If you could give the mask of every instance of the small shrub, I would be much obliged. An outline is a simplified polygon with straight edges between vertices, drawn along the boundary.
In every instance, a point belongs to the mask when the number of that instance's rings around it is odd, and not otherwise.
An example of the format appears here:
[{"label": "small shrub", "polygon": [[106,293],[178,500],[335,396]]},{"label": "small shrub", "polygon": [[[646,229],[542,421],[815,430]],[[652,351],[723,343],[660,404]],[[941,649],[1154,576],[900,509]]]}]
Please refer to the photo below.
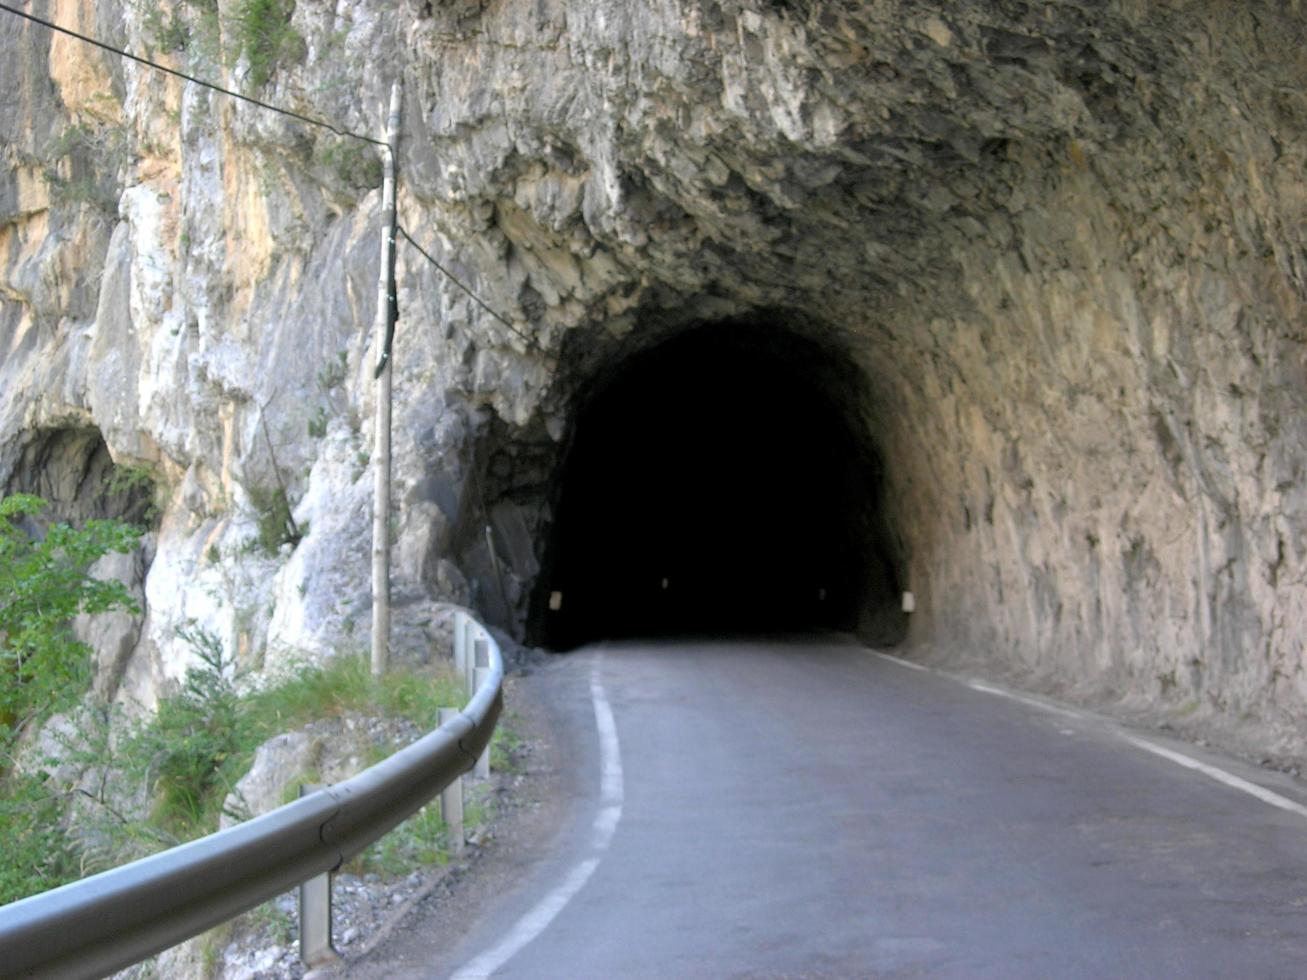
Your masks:
[{"label": "small shrub", "polygon": [[222,31],[217,0],[193,0],[188,5],[199,12],[191,28],[191,35],[188,47],[188,53],[215,62],[223,58],[222,41]]},{"label": "small shrub", "polygon": [[102,496],[125,498],[121,511],[122,519],[133,524],[151,526],[157,523],[161,513],[158,487],[153,472],[149,467],[132,465],[115,465],[106,476],[102,488]]},{"label": "small shrub", "polygon": [[50,189],[52,202],[61,205],[88,205],[108,215],[113,215],[117,211],[118,197],[114,192],[90,177],[74,178],[64,178],[52,170],[42,171],[42,178]]},{"label": "small shrub", "polygon": [[[117,212],[119,190],[116,183],[116,172],[132,158],[129,130],[122,124],[95,124],[78,122],[66,127],[47,145],[43,158],[48,161],[41,171],[41,177],[50,190],[51,200],[57,204],[87,204],[111,215]],[[67,160],[62,169],[57,162]]]},{"label": "small shrub", "polygon": [[318,388],[324,395],[342,386],[348,374],[347,351],[339,351],[336,359],[317,371],[316,378]]},{"label": "small shrub", "polygon": [[190,28],[175,9],[166,14],[158,5],[150,4],[144,8],[142,25],[153,47],[162,52],[177,52],[185,50],[190,40]]},{"label": "small shrub", "polygon": [[327,433],[329,419],[325,408],[320,406],[313,417],[308,421],[307,432],[310,437],[319,439],[325,437]]},{"label": "small shrub", "polygon": [[192,624],[178,633],[198,655],[200,663],[188,669],[181,692],[160,701],[155,717],[134,735],[128,754],[141,761],[152,776],[152,789],[157,801],[157,817],[165,827],[185,831],[204,826],[245,766],[259,734],[248,722],[220,641],[213,634]]},{"label": "small shrub", "polygon": [[114,466],[104,482],[104,493],[111,495],[117,495],[133,493],[142,493],[153,494],[155,487],[155,481],[151,471],[148,467],[123,464]]},{"label": "small shrub", "polygon": [[377,689],[375,704],[382,715],[405,718],[424,731],[438,727],[439,707],[462,705],[467,699],[463,681],[451,672],[435,674],[398,671],[391,671],[373,682]]},{"label": "small shrub", "polygon": [[160,800],[158,815],[171,830],[185,831],[215,826],[222,800],[249,767],[255,749],[270,737],[319,719],[354,713],[407,719],[423,730],[435,727],[440,705],[460,704],[464,699],[460,681],[447,672],[429,673],[392,672],[379,679],[372,678],[367,661],[361,656],[341,656],[322,666],[298,666],[283,680],[260,690],[238,695],[218,639],[194,627],[183,634],[196,650],[202,663],[188,672],[185,688],[176,698],[164,700],[144,736],[144,758],[149,770],[155,773],[154,789]]},{"label": "small shrub", "polygon": [[280,486],[268,487],[254,485],[245,488],[256,513],[258,545],[269,555],[275,555],[283,544],[298,545],[305,533],[294,521],[285,491]]},{"label": "small shrub", "polygon": [[248,912],[248,921],[256,928],[266,928],[271,942],[288,947],[295,939],[297,934],[295,916],[279,906],[277,900],[273,899]]},{"label": "small shrub", "polygon": [[408,874],[418,865],[446,864],[449,858],[447,828],[440,814],[440,806],[437,799],[428,804],[358,855],[350,863],[351,870],[357,873],[378,872],[386,875],[397,876]]},{"label": "small shrub", "polygon": [[[9,776],[0,787],[0,902],[16,899],[216,829],[224,799],[248,768],[257,747],[271,737],[322,718],[352,714],[405,718],[424,730],[435,726],[439,707],[464,702],[463,681],[448,670],[395,671],[374,680],[364,656],[341,656],[321,666],[295,666],[284,679],[258,691],[243,691],[219,638],[193,623],[177,632],[198,656],[180,691],[160,701],[156,714],[118,739],[115,751],[110,753],[111,708],[93,709],[62,751],[60,760],[88,768],[78,792],[89,798],[87,811],[78,816],[78,840],[65,830],[70,788],[55,786],[46,774]],[[356,860],[356,867],[406,874],[417,864],[445,862],[445,833],[436,805],[429,805]],[[472,827],[484,817],[485,807],[474,794],[466,803],[465,826]],[[119,800],[144,796],[152,800],[152,809],[144,818]],[[296,782],[319,782],[318,773],[304,773]]]},{"label": "small shrub", "polygon": [[324,144],[317,154],[319,163],[333,174],[338,181],[346,187],[358,190],[370,190],[381,186],[383,179],[383,164],[376,150],[365,147],[356,141],[338,137],[324,137]]},{"label": "small shrub", "polygon": [[526,742],[517,729],[518,717],[512,712],[506,712],[501,715],[490,745],[491,757],[491,766],[493,770],[508,773],[517,772],[520,761],[526,749]]},{"label": "small shrub", "polygon": [[379,679],[371,677],[369,662],[363,656],[343,655],[320,666],[295,665],[286,679],[248,696],[249,710],[264,721],[270,735],[318,718],[338,717],[348,713],[364,713],[408,720],[424,731],[437,726],[439,707],[463,704],[466,699],[461,679],[444,670],[416,672],[393,670]]},{"label": "small shrub", "polygon": [[259,88],[266,84],[280,61],[303,46],[303,40],[291,25],[291,16],[294,9],[293,0],[238,0],[234,17],[235,34],[239,48],[238,54],[245,56],[249,66],[249,82],[252,87]]}]

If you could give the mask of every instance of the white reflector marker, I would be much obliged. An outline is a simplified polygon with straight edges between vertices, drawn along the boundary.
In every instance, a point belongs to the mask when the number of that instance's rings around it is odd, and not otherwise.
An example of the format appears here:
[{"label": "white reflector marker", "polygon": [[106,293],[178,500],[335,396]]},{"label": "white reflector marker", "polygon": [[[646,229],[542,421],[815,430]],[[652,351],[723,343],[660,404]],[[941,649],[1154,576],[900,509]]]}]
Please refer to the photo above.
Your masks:
[{"label": "white reflector marker", "polygon": [[905,591],[902,595],[902,603],[901,608],[904,613],[911,613],[915,611],[916,606],[914,593],[910,591]]},{"label": "white reflector marker", "polygon": [[563,595],[561,591],[552,591],[549,598],[548,607],[550,611],[559,611],[561,608]]}]

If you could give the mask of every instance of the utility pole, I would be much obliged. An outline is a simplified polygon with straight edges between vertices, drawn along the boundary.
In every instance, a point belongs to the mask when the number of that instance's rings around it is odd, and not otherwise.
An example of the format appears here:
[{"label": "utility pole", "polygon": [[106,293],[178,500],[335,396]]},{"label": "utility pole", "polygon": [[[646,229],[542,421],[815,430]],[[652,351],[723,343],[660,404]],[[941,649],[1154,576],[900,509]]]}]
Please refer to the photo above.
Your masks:
[{"label": "utility pole", "polygon": [[392,345],[397,315],[395,275],[396,197],[396,159],[401,107],[401,86],[397,81],[392,88],[386,132],[386,147],[383,152],[383,220],[377,310],[374,332],[374,345],[376,357],[375,386],[375,423],[373,457],[374,479],[372,562],[372,627],[371,672],[374,677],[384,675],[388,665],[391,615],[390,598],[390,528]]}]

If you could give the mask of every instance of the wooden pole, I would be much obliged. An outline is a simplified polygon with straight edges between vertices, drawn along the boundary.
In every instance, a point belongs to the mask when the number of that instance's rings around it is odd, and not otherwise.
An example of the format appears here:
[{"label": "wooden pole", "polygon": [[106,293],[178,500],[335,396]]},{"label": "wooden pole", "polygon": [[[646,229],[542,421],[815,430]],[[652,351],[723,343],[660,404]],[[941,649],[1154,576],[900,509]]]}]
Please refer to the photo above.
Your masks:
[{"label": "wooden pole", "polygon": [[392,344],[395,316],[395,283],[394,279],[396,218],[396,150],[399,134],[401,99],[400,83],[396,82],[392,88],[387,124],[386,147],[383,151],[383,223],[376,323],[374,329],[374,344],[376,357],[375,420],[373,458],[374,490],[372,561],[372,627],[371,674],[378,677],[384,674],[388,666],[391,613],[390,602],[390,536]]}]

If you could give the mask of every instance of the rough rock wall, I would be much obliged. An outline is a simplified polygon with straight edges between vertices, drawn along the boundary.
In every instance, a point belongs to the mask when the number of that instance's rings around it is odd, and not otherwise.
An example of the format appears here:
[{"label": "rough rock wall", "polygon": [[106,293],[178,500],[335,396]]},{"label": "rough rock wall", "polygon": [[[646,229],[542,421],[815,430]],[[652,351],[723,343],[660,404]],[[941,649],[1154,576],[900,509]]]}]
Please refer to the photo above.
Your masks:
[{"label": "rough rock wall", "polygon": [[[271,55],[244,38],[233,3],[178,2],[172,9],[60,0],[45,7],[54,18],[355,130],[376,133],[391,81],[405,82],[400,211],[406,229],[534,341],[527,346],[407,246],[400,246],[395,436],[400,645],[419,648],[442,599],[499,604],[503,622],[519,624],[539,561],[558,450],[588,376],[686,326],[766,310],[861,367],[862,380],[839,393],[886,468],[886,516],[918,603],[910,639],[941,660],[975,659],[1069,692],[1126,694],[1202,720],[1235,723],[1289,751],[1303,720],[1305,519],[1302,483],[1307,111],[1301,4],[1295,2],[707,2],[400,2],[381,13],[362,3],[299,2]],[[369,148],[0,19],[5,171],[0,178],[0,479],[38,428],[96,425],[117,458],[151,464],[171,490],[146,588],[150,613],[134,665],[140,696],[184,664],[168,637],[180,619],[200,617],[256,662],[293,648],[321,654],[367,637],[369,338],[375,292],[378,192]],[[272,555],[251,548],[260,501],[280,474],[308,536]]]}]

